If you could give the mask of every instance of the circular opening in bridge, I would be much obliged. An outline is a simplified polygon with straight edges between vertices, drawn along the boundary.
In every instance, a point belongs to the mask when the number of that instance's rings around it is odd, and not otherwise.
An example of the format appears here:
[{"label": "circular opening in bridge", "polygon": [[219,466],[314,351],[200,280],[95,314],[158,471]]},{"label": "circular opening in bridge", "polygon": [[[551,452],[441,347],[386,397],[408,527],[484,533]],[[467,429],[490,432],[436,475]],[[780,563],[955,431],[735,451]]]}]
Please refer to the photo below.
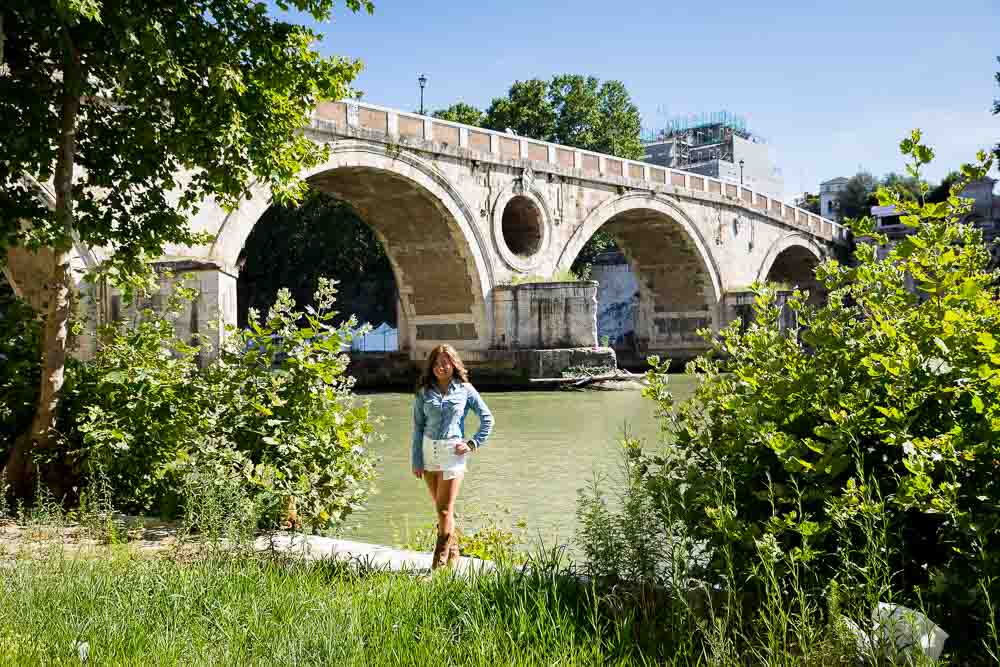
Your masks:
[{"label": "circular opening in bridge", "polygon": [[538,251],[541,247],[543,231],[541,212],[532,200],[527,197],[518,195],[512,198],[505,206],[502,217],[502,231],[504,240],[508,248],[515,254],[521,257],[529,257]]}]

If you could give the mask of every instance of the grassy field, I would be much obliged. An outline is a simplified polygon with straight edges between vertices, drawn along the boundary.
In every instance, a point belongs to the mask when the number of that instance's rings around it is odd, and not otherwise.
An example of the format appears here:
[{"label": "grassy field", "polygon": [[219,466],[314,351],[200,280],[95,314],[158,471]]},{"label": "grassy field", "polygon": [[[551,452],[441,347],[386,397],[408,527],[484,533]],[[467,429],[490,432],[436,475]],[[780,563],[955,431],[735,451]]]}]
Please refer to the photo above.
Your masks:
[{"label": "grassy field", "polygon": [[72,559],[61,556],[8,562],[0,573],[0,664],[80,664],[80,648],[88,654],[88,664],[229,665],[529,665],[550,664],[585,665],[642,663],[625,638],[609,642],[597,611],[588,608],[587,592],[544,576],[524,577],[509,571],[465,579],[447,574],[427,577],[371,571],[357,565],[291,562],[259,557],[225,557],[186,563],[164,558],[138,558],[124,550],[107,559]]}]

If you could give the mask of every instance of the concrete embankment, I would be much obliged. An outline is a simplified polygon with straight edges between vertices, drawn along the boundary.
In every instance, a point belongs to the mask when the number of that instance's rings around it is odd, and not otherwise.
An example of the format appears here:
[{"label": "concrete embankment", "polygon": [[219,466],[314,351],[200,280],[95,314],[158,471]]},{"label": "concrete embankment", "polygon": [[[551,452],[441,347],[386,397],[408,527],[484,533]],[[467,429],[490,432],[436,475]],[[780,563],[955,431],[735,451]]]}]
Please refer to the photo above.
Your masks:
[{"label": "concrete embankment", "polygon": [[[573,348],[511,350],[492,350],[468,355],[464,361],[477,387],[493,389],[521,389],[540,388],[531,381],[540,378],[561,377],[567,369],[592,368],[618,368],[614,349],[603,347],[579,347]],[[357,379],[357,386],[364,389],[387,388],[413,388],[425,361],[411,359],[408,352],[369,352],[365,353],[352,353],[348,373]]]}]

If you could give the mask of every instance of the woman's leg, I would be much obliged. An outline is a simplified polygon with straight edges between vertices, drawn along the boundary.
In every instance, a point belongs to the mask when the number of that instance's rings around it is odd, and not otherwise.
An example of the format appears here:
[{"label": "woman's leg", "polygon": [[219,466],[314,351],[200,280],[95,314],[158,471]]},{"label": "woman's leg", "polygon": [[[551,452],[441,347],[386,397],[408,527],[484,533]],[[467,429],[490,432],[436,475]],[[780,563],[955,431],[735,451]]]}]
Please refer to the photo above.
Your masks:
[{"label": "woman's leg", "polygon": [[462,482],[462,476],[450,480],[440,479],[437,484],[436,504],[438,517],[438,527],[439,535],[452,535],[454,531],[454,507]]},{"label": "woman's leg", "polygon": [[[442,477],[443,473],[439,471],[436,472],[424,471],[423,478],[424,479],[436,509],[437,503],[437,493],[439,484]],[[440,526],[439,524],[437,532],[440,533]]]},{"label": "woman's leg", "polygon": [[435,472],[425,470],[422,476],[426,484],[432,499],[436,507],[437,499],[437,490],[439,481],[444,473],[439,471]]},{"label": "woman's leg", "polygon": [[[440,522],[439,520],[436,533],[436,543],[432,558],[432,569],[444,566],[447,560],[448,554],[446,550],[447,545],[442,539]],[[423,477],[436,508],[437,506],[437,496],[438,490],[441,485],[443,473],[439,471],[433,472],[424,470]]]}]

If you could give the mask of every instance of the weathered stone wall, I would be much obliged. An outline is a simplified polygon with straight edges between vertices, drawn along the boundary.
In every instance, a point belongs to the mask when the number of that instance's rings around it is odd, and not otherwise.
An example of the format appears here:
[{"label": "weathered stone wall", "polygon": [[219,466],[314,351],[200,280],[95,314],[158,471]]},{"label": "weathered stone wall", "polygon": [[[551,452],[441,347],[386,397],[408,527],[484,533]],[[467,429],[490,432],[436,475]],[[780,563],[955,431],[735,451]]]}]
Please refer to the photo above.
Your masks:
[{"label": "weathered stone wall", "polygon": [[[479,388],[512,387],[530,388],[539,386],[531,381],[540,378],[559,378],[568,369],[585,367],[616,368],[616,353],[610,348],[588,347],[584,348],[564,348],[549,350],[487,350],[475,361],[466,363],[471,382]],[[408,391],[414,388],[424,365],[423,361],[412,360],[406,353],[352,353],[347,373],[356,379],[356,387],[364,389],[391,388]]]},{"label": "weathered stone wall", "polygon": [[596,328],[597,284],[594,280],[566,283],[531,283],[512,286],[501,286],[494,289],[493,308],[495,331],[493,348],[514,350],[595,347],[598,341]]}]

